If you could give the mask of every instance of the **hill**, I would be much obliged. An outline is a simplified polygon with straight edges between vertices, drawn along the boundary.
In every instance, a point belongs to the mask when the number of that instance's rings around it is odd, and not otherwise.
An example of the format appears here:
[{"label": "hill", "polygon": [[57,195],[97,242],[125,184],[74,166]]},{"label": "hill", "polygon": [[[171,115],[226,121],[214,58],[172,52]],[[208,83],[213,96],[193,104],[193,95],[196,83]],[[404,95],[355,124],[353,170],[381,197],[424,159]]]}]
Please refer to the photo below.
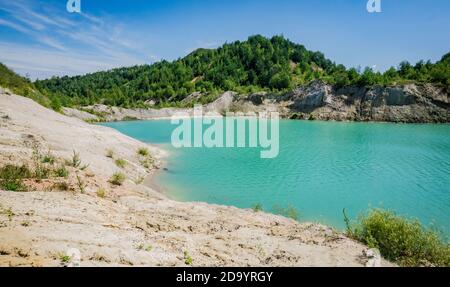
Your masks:
[{"label": "hill", "polygon": [[0,87],[8,89],[13,92],[17,94],[25,96],[32,99],[37,102],[46,107],[54,108],[52,109],[56,110],[60,110],[61,106],[60,102],[58,98],[52,94],[48,96],[41,93],[30,80],[20,76],[10,69],[4,64],[0,63]]},{"label": "hill", "polygon": [[90,105],[100,103],[113,106],[132,107],[143,107],[149,99],[161,105],[179,105],[183,99],[193,92],[202,92],[203,96],[198,101],[202,103],[212,102],[222,91],[232,90],[241,93],[246,93],[265,90],[275,92],[283,91],[308,84],[314,80],[319,79],[329,84],[340,86],[355,85],[359,86],[388,85],[411,83],[437,83],[450,86],[450,52],[436,63],[422,61],[414,65],[403,61],[398,68],[392,68],[384,73],[375,72],[369,68],[359,71],[353,68],[348,69],[329,60],[320,52],[309,51],[303,46],[292,42],[281,36],[275,36],[270,39],[257,35],[243,42],[237,41],[215,49],[199,49],[185,57],[172,62],[162,61],[154,64],[122,68],[73,77],[58,77],[34,83],[40,92],[58,100],[64,106]]}]

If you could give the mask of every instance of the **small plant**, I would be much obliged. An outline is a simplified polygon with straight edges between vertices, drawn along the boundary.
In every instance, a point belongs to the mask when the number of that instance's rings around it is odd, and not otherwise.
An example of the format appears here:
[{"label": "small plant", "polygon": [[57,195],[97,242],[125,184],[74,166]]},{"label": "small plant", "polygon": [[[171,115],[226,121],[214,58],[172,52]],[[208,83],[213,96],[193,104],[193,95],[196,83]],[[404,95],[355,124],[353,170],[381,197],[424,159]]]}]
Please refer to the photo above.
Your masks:
[{"label": "small plant", "polygon": [[81,194],[84,194],[85,192],[86,185],[78,173],[76,173],[77,183],[77,185]]},{"label": "small plant", "polygon": [[112,149],[108,149],[106,153],[106,157],[113,159],[114,157],[114,151]]},{"label": "small plant", "polygon": [[33,148],[33,154],[32,158],[34,163],[34,177],[38,180],[47,179],[50,173],[50,169],[46,167],[44,163],[42,161],[42,157],[38,145],[34,145]]},{"label": "small plant", "polygon": [[67,178],[69,176],[69,172],[64,165],[61,165],[61,166],[57,168],[54,172],[56,177],[63,178]]},{"label": "small plant", "polygon": [[118,167],[122,168],[122,169],[126,167],[127,163],[124,159],[117,159],[115,162],[115,163]]},{"label": "small plant", "polygon": [[150,153],[148,149],[146,148],[140,148],[140,150],[139,148],[137,152],[138,154],[138,155],[146,157],[150,155]]},{"label": "small plant", "polygon": [[258,203],[256,204],[252,207],[253,212],[254,211],[255,212],[259,212],[263,211],[263,207],[262,204]]},{"label": "small plant", "polygon": [[145,177],[143,176],[139,176],[134,180],[136,181],[134,181],[136,185],[139,185],[143,183],[145,179]]},{"label": "small plant", "polygon": [[9,191],[25,191],[26,189],[23,183],[23,180],[30,177],[31,173],[27,166],[23,165],[22,166],[10,165],[6,165],[0,169],[0,188]]},{"label": "small plant", "polygon": [[81,159],[79,153],[77,153],[74,149],[73,154],[70,160],[66,160],[66,165],[76,168],[82,171],[86,170],[89,166],[88,164],[84,165],[82,165]]},{"label": "small plant", "polygon": [[96,193],[97,196],[101,198],[105,198],[106,196],[106,190],[102,188],[99,188]]},{"label": "small plant", "polygon": [[362,242],[372,248],[377,248],[385,258],[404,266],[437,266],[450,267],[450,244],[442,239],[441,234],[432,228],[426,228],[418,221],[401,217],[392,212],[379,209],[372,209],[366,215],[361,215],[353,228],[349,227],[351,231],[350,235],[355,239]]},{"label": "small plant", "polygon": [[276,206],[274,208],[274,212],[288,218],[290,218],[294,220],[298,220],[299,218],[297,209],[291,205],[287,206],[289,207],[284,208]]},{"label": "small plant", "polygon": [[110,181],[111,184],[115,185],[120,186],[125,182],[126,178],[126,176],[122,173],[118,172],[113,174],[109,181]]},{"label": "small plant", "polygon": [[69,163],[69,165],[75,168],[79,168],[81,165],[81,160],[79,155],[74,149],[73,154],[71,160]]},{"label": "small plant", "polygon": [[140,163],[144,168],[148,169],[152,168],[155,162],[155,160],[149,155],[144,158],[140,159]]},{"label": "small plant", "polygon": [[354,235],[351,227],[351,223],[346,211],[345,207],[343,210],[344,221],[346,226],[347,235],[351,237],[353,237],[353,235]]},{"label": "small plant", "polygon": [[184,253],[184,258],[186,266],[187,265],[192,265],[193,263],[193,259],[186,250]]},{"label": "small plant", "polygon": [[55,158],[50,152],[50,150],[48,153],[43,156],[42,155],[41,162],[42,163],[46,163],[52,165],[54,164],[56,159]]},{"label": "small plant", "polygon": [[66,264],[70,262],[71,261],[71,257],[63,253],[60,253],[59,255],[58,253],[58,257],[61,262],[62,263]]}]

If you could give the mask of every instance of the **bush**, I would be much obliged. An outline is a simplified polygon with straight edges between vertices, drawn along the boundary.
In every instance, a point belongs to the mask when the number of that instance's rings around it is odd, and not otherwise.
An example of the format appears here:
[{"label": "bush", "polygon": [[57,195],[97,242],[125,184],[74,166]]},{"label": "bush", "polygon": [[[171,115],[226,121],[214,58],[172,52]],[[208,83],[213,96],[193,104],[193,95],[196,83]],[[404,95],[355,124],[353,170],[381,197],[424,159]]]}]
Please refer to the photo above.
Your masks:
[{"label": "bush", "polygon": [[105,198],[106,196],[106,190],[102,188],[99,188],[96,193],[97,196],[101,198]]},{"label": "bush", "polygon": [[31,177],[31,172],[25,165],[21,166],[10,165],[6,165],[0,169],[0,188],[9,191],[23,191],[26,189],[23,183],[23,179]]},{"label": "bush", "polygon": [[54,171],[55,175],[58,177],[63,178],[67,178],[69,176],[69,172],[64,165],[62,165]]},{"label": "bush", "polygon": [[121,168],[125,168],[127,164],[127,162],[123,159],[117,159],[115,162],[116,165]]},{"label": "bush", "polygon": [[125,182],[126,176],[122,173],[118,172],[118,173],[113,174],[111,178],[110,179],[110,183],[114,185],[120,186],[121,185]]},{"label": "bush", "polygon": [[193,259],[187,251],[184,252],[184,256],[185,264],[188,265],[192,265],[193,263]]},{"label": "bush", "polygon": [[137,153],[139,153],[137,154],[145,157],[150,155],[149,150],[146,148],[140,148]]},{"label": "bush", "polygon": [[55,157],[49,153],[49,154],[44,155],[41,160],[42,163],[47,163],[51,165],[53,165],[55,161]]},{"label": "bush", "polygon": [[366,244],[372,248],[378,248],[383,256],[387,259],[403,266],[450,266],[450,245],[442,240],[440,234],[433,229],[422,226],[420,222],[416,220],[407,219],[399,216],[392,212],[378,209],[374,209],[359,218],[354,228],[349,227],[348,231],[350,236]]},{"label": "bush", "polygon": [[258,203],[256,204],[252,207],[253,212],[254,211],[255,212],[259,212],[263,211],[263,207],[261,203]]}]

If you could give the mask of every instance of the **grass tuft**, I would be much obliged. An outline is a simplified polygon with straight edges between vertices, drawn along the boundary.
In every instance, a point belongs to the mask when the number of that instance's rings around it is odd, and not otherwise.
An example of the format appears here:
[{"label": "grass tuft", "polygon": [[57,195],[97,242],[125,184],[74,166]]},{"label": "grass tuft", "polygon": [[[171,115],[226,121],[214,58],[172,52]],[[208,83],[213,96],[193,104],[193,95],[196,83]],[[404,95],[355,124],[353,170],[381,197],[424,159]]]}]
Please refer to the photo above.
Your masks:
[{"label": "grass tuft", "polygon": [[64,165],[61,165],[61,166],[57,168],[54,172],[56,177],[63,178],[67,178],[69,176],[69,172]]},{"label": "grass tuft", "polygon": [[255,212],[259,212],[263,211],[263,207],[261,203],[258,203],[256,204],[252,207],[253,212],[254,211]]},{"label": "grass tuft", "polygon": [[119,167],[123,169],[124,168],[127,166],[127,161],[123,159],[117,159],[116,161],[115,159],[115,164]]},{"label": "grass tuft", "polygon": [[139,148],[137,152],[138,154],[138,155],[146,157],[150,155],[150,153],[148,149],[146,148],[140,148],[140,150]]},{"label": "grass tuft", "polygon": [[26,165],[19,166],[13,165],[6,165],[0,169],[0,188],[7,191],[25,191],[26,189],[23,183],[23,180],[31,177],[31,172]]},{"label": "grass tuft", "polygon": [[117,172],[118,173],[114,173],[110,179],[109,182],[114,185],[120,186],[125,182],[126,178],[126,177],[123,173]]},{"label": "grass tuft", "polygon": [[192,265],[193,263],[193,259],[186,250],[184,253],[184,258],[186,266],[187,265]]},{"label": "grass tuft", "polygon": [[102,188],[99,188],[96,193],[97,196],[101,198],[105,198],[106,196],[106,190]]}]

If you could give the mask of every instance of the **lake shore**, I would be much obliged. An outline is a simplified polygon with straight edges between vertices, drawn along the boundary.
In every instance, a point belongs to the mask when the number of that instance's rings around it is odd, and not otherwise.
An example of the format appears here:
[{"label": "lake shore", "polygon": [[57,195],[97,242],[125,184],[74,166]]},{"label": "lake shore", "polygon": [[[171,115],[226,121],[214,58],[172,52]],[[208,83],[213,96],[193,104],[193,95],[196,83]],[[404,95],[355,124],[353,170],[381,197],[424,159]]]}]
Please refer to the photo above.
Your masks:
[{"label": "lake shore", "polygon": [[[76,258],[66,259],[65,255],[69,249],[79,250],[81,266],[187,266],[186,253],[193,259],[192,265],[197,266],[365,266],[369,259],[366,255],[367,247],[326,226],[309,223],[301,223],[279,216],[231,207],[197,203],[184,203],[171,200],[159,192],[142,184],[142,178],[154,172],[168,154],[159,148],[143,143],[119,133],[113,129],[89,124],[75,118],[65,116],[45,108],[27,98],[15,95],[0,94],[0,166],[11,165],[26,165],[34,169],[33,155],[38,148],[43,155],[52,155],[55,166],[65,165],[69,173],[66,177],[49,176],[42,180],[26,179],[27,192],[0,191],[0,266],[64,266]],[[147,148],[154,159],[152,166],[145,167],[137,151],[142,148]],[[122,173],[126,179],[120,184],[112,184],[111,178],[114,173]],[[67,163],[77,153],[82,164],[71,166]],[[120,168],[117,163],[119,159],[126,163]],[[389,262],[383,260],[381,265],[390,266]],[[60,190],[63,183],[67,190]],[[47,163],[49,169],[53,164]]]},{"label": "lake shore", "polygon": [[[245,113],[266,113],[277,112],[281,118],[289,119],[333,121],[368,122],[415,123],[450,123],[448,93],[443,86],[428,84],[407,84],[403,85],[360,87],[356,86],[340,87],[327,84],[321,81],[314,81],[307,85],[298,87],[286,93],[277,95],[266,92],[258,92],[245,95],[230,91],[224,92],[213,102],[203,105],[204,113],[210,112],[220,114],[224,114],[229,111]],[[163,108],[159,109],[152,106],[145,108],[131,108],[113,107],[100,104],[76,108],[64,108],[65,114],[89,121],[110,121],[168,119],[179,113],[192,116],[194,112],[194,108]],[[192,107],[200,95],[194,93],[181,102],[185,106]]]}]

